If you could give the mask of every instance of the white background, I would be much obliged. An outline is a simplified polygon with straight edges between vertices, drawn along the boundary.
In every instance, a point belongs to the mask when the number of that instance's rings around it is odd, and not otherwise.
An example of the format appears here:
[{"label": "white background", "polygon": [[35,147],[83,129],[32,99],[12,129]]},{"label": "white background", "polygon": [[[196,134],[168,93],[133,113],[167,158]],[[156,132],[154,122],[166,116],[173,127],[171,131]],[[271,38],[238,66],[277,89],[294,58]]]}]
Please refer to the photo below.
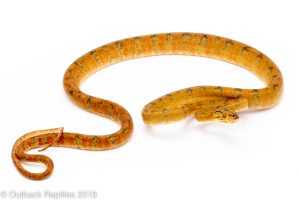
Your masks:
[{"label": "white background", "polygon": [[[160,1],[113,1],[37,1],[29,0],[25,1],[3,0],[0,4],[0,120],[0,191],[32,192],[49,190],[55,192],[97,191],[98,199],[108,200],[117,199],[195,199],[218,200],[286,199],[293,200],[300,199],[300,162],[299,101],[299,52],[300,39],[299,22],[300,16],[297,1],[236,1],[232,0],[220,1],[210,0]],[[63,90],[62,79],[65,70],[79,56],[101,45],[123,38],[145,34],[176,31],[181,32],[200,32],[224,36],[250,45],[260,50],[270,57],[280,68],[284,76],[285,88],[283,96],[279,105],[271,109],[263,111],[241,113],[239,122],[231,125],[216,123],[199,124],[192,118],[177,123],[152,127],[146,127],[141,120],[140,113],[143,106],[150,101],[169,92],[187,87],[198,85],[217,85],[248,88],[264,87],[262,83],[250,72],[223,62],[203,58],[175,56],[154,57],[129,61],[112,66],[94,75],[83,84],[82,89],[89,94],[112,100],[124,106],[132,115],[135,127],[132,139],[123,147],[109,151],[95,152],[63,148],[51,148],[43,153],[51,157],[56,165],[51,177],[43,181],[31,181],[21,176],[15,168],[10,157],[11,149],[16,139],[27,132],[42,129],[64,126],[65,130],[91,134],[108,134],[120,128],[110,121],[86,112],[71,103]],[[43,166],[26,166],[27,170],[42,171]]]}]

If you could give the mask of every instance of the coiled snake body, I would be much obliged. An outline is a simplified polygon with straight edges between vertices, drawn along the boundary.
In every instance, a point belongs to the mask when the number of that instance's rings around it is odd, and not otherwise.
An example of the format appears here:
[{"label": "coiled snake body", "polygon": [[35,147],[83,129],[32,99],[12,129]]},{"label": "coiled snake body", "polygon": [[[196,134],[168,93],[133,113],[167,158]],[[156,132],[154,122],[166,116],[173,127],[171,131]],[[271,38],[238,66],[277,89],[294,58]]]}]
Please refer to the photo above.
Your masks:
[{"label": "coiled snake body", "polygon": [[[36,180],[44,179],[52,173],[54,165],[51,159],[44,155],[27,154],[26,152],[35,148],[55,146],[94,150],[103,150],[116,148],[126,143],[131,137],[133,130],[132,118],[125,108],[111,101],[87,95],[80,90],[81,83],[94,73],[108,66],[125,60],[158,55],[181,55],[202,56],[222,60],[242,67],[254,73],[266,84],[266,88],[256,89],[245,89],[214,86],[199,86],[183,89],[166,95],[157,99],[145,106],[142,112],[142,116],[145,123],[150,125],[160,123],[170,122],[182,119],[193,114],[198,121],[218,121],[230,123],[238,119],[236,112],[247,108],[256,109],[263,109],[273,107],[279,100],[283,90],[283,81],[281,73],[274,63],[265,55],[259,51],[247,45],[225,38],[206,34],[190,33],[167,33],[142,36],[120,40],[94,49],[73,62],[64,74],[64,87],[67,94],[75,104],[86,110],[110,119],[120,124],[120,130],[112,134],[101,136],[64,132],[62,128],[44,130],[31,132],[19,138],[15,143],[12,150],[12,159],[17,168],[25,177]],[[21,161],[42,163],[47,167],[43,173],[31,173],[21,166]]]}]

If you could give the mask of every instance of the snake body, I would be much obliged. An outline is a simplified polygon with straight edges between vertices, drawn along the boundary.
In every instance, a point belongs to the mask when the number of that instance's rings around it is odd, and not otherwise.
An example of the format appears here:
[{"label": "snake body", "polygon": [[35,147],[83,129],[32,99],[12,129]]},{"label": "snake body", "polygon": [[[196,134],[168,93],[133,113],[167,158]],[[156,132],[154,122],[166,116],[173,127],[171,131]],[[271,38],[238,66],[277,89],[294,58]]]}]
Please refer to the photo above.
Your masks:
[{"label": "snake body", "polygon": [[[78,58],[66,71],[64,77],[64,88],[67,94],[74,103],[86,110],[117,122],[121,127],[119,131],[109,135],[88,135],[68,132],[64,132],[62,128],[43,130],[31,132],[19,138],[15,143],[12,150],[12,159],[19,172],[29,179],[40,180],[46,178],[52,173],[54,165],[51,159],[44,155],[25,153],[29,150],[40,147],[47,148],[51,146],[67,147],[91,150],[103,150],[116,148],[126,143],[131,137],[133,130],[133,121],[127,110],[118,104],[111,101],[91,96],[81,91],[80,87],[81,83],[94,73],[108,66],[122,61],[149,56],[164,55],[185,55],[206,57],[225,61],[247,69],[256,75],[265,83],[266,87],[258,89],[246,89],[215,86],[198,86],[184,89],[168,94],[153,101],[145,106],[142,112],[142,116],[145,123],[150,125],[154,124],[171,122],[179,120],[193,114],[198,121],[218,121],[230,123],[235,121],[239,118],[236,112],[246,109],[264,109],[272,107],[278,103],[283,91],[283,79],[281,73],[275,64],[265,55],[259,51],[249,46],[233,40],[217,36],[197,33],[165,33],[134,37],[110,43],[95,49]],[[43,163],[47,169],[41,173],[34,173],[27,171],[20,162],[36,162]]]}]

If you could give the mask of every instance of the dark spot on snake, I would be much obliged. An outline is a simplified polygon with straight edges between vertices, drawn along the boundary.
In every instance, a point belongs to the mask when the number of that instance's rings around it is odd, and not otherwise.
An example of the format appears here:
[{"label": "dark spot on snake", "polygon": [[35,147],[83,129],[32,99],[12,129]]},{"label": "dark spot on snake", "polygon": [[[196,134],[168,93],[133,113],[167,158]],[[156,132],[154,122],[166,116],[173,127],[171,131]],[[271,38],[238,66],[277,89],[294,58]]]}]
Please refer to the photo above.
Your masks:
[{"label": "dark spot on snake", "polygon": [[78,135],[77,134],[74,138],[76,144],[79,149],[80,147],[79,148],[80,143],[80,136]]},{"label": "dark spot on snake", "polygon": [[94,50],[93,50],[88,53],[93,56],[94,56],[95,52]]},{"label": "dark spot on snake", "polygon": [[243,47],[241,51],[241,55],[240,53],[241,56],[244,52],[249,52],[249,47]]},{"label": "dark spot on snake", "polygon": [[201,39],[202,41],[202,39],[206,39],[207,41],[208,37],[206,34],[202,36]]},{"label": "dark spot on snake", "polygon": [[219,110],[218,110],[216,111],[215,112],[215,113],[219,113],[223,115],[223,112]]},{"label": "dark spot on snake", "polygon": [[114,105],[112,103],[110,104],[109,104],[111,109],[114,109]]},{"label": "dark spot on snake", "polygon": [[208,36],[207,35],[203,35],[200,39],[200,45],[204,47],[206,47],[208,42]]},{"label": "dark spot on snake", "polygon": [[217,36],[215,36],[214,39],[218,41],[221,40],[221,37]]},{"label": "dark spot on snake", "polygon": [[278,84],[274,84],[273,87],[274,90],[276,90],[280,87],[279,86]]},{"label": "dark spot on snake", "polygon": [[109,143],[116,144],[119,139],[118,138],[116,135],[112,135],[114,136],[109,136],[109,140],[111,142]]},{"label": "dark spot on snake", "polygon": [[215,87],[215,89],[220,91],[221,93],[223,90],[223,88],[219,86]]},{"label": "dark spot on snake", "polygon": [[75,79],[68,77],[66,78],[64,79],[66,80],[71,81],[75,81],[73,80]]},{"label": "dark spot on snake", "polygon": [[182,33],[181,38],[182,42],[186,43],[188,39],[190,36],[190,34],[188,33]]},{"label": "dark spot on snake", "polygon": [[127,135],[129,132],[125,127],[122,132]]},{"label": "dark spot on snake", "polygon": [[89,105],[92,105],[91,97],[90,99],[89,97],[86,103]]},{"label": "dark spot on snake", "polygon": [[186,90],[186,94],[187,92],[190,96],[192,94],[193,90],[190,88]]},{"label": "dark spot on snake", "polygon": [[261,60],[262,58],[262,54],[258,55],[257,54],[257,59]]},{"label": "dark spot on snake", "polygon": [[231,48],[233,46],[233,42],[230,40],[229,40],[225,42],[225,48]]},{"label": "dark spot on snake", "polygon": [[167,94],[168,97],[172,97],[172,94]]}]

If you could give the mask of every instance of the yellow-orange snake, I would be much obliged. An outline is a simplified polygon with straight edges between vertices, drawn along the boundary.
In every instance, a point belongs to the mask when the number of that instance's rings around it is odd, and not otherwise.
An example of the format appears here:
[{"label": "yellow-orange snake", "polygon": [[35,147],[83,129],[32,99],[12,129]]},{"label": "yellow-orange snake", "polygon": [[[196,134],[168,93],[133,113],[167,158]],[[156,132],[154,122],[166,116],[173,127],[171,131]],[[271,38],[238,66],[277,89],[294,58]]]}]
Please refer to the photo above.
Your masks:
[{"label": "yellow-orange snake", "polygon": [[[44,155],[26,154],[29,150],[40,147],[47,148],[51,146],[56,146],[92,150],[103,150],[116,148],[126,143],[131,137],[133,130],[133,121],[127,110],[118,104],[111,101],[91,96],[86,94],[80,90],[80,86],[84,80],[99,70],[116,63],[127,60],[149,56],[164,55],[179,55],[202,56],[225,61],[247,69],[264,81],[266,87],[259,89],[246,89],[215,86],[199,86],[183,89],[166,95],[153,101],[144,107],[142,114],[143,120],[148,125],[176,121],[193,114],[198,121],[218,121],[230,123],[235,122],[238,118],[237,112],[244,109],[263,109],[273,107],[280,99],[283,89],[283,79],[281,73],[275,64],[265,55],[259,51],[249,46],[233,40],[213,35],[194,33],[167,33],[142,36],[125,39],[110,43],[90,51],[73,62],[64,74],[64,87],[67,94],[74,103],[86,110],[110,119],[121,125],[120,131],[107,135],[88,135],[66,132],[61,128],[36,131],[29,133],[19,138],[15,143],[12,150],[12,159],[17,168],[25,177],[36,180],[44,179],[52,173],[54,165],[51,159]],[[22,166],[20,162],[36,162],[43,163],[47,169],[41,173],[31,173]]]}]

